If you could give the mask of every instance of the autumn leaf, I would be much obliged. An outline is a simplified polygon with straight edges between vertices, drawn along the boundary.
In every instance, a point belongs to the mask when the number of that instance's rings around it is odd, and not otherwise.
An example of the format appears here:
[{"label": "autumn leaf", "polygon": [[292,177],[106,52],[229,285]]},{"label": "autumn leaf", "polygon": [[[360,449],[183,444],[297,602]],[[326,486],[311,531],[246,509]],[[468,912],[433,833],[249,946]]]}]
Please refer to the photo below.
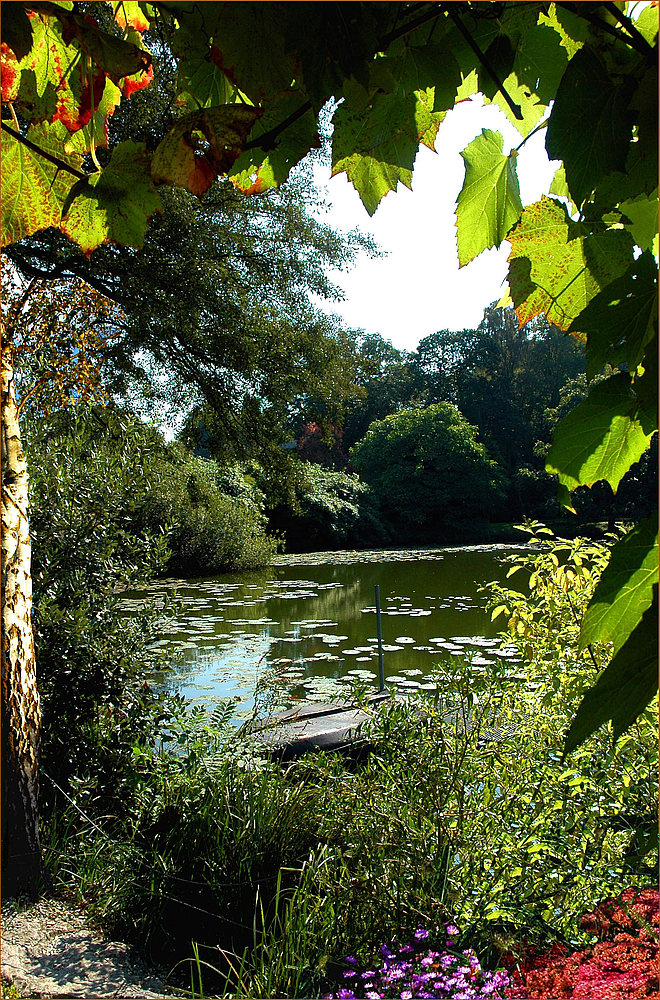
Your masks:
[{"label": "autumn leaf", "polygon": [[155,183],[164,183],[183,187],[199,196],[205,192],[219,175],[226,174],[233,165],[241,151],[252,125],[261,114],[260,109],[249,105],[226,105],[220,107],[194,112],[181,118],[156,149],[151,164],[151,176]]},{"label": "autumn leaf", "polygon": [[[46,228],[59,226],[62,204],[75,180],[71,174],[51,163],[3,130],[2,135],[2,192],[0,200],[1,244],[5,246]],[[41,149],[60,159],[65,163],[79,170],[83,158],[76,153],[68,154],[63,153],[63,144],[69,133],[61,122],[37,124],[28,130],[27,138]]]}]

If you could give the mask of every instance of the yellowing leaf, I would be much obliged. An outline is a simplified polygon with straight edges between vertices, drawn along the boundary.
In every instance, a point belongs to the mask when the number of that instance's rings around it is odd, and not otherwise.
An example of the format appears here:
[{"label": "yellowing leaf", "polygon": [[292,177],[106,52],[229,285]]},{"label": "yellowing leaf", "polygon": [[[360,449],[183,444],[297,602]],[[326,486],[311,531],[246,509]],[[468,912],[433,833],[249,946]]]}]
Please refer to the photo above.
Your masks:
[{"label": "yellowing leaf", "polygon": [[457,229],[459,264],[463,266],[471,261],[483,250],[493,246],[499,246],[520,217],[522,208],[515,165],[515,156],[502,154],[503,140],[501,134],[484,129],[462,153],[466,168],[465,178],[457,203]]},{"label": "yellowing leaf", "polygon": [[151,165],[151,176],[155,183],[164,183],[183,187],[195,194],[200,195],[210,187],[216,177],[229,171],[241,152],[248,133],[261,112],[257,107],[244,105],[226,105],[192,113],[181,118],[170,132],[161,142],[154,153]]},{"label": "yellowing leaf", "polygon": [[622,230],[607,230],[584,236],[582,227],[570,219],[564,206],[556,201],[543,196],[542,200],[525,208],[518,224],[508,237],[512,247],[509,257],[509,286],[520,324],[524,324],[540,313],[545,313],[550,322],[565,330],[599,291],[626,270],[632,259],[632,239]]},{"label": "yellowing leaf", "polygon": [[[15,242],[26,236],[46,228],[59,226],[62,204],[75,180],[73,175],[51,163],[3,130],[2,135],[2,188],[0,210],[2,247]],[[27,138],[40,148],[79,170],[82,158],[78,154],[66,155],[63,146],[69,132],[61,122],[34,126],[28,131]]]}]

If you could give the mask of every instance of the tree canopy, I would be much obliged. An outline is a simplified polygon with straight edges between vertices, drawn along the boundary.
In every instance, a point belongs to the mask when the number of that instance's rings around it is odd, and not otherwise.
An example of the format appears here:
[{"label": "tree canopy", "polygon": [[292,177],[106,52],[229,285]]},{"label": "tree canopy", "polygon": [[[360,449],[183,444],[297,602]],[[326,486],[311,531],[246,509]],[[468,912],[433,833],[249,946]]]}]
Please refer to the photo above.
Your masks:
[{"label": "tree canopy", "polygon": [[[533,205],[522,205],[516,169],[517,148],[506,150],[500,133],[485,129],[464,150],[465,180],[457,202],[457,253],[462,266],[488,248],[510,240],[508,287],[521,324],[544,312],[551,323],[585,341],[589,375],[611,364],[614,369],[558,427],[546,467],[558,475],[566,504],[571,490],[605,478],[615,491],[624,474],[644,454],[657,427],[657,7],[647,7],[636,17],[628,3],[491,3],[439,4],[112,3],[115,27],[100,27],[67,1],[7,5],[3,20],[3,105],[2,244],[9,245],[54,226],[89,256],[105,243],[141,248],[150,217],[163,209],[163,187],[181,187],[202,199],[217,177],[228,176],[239,190],[256,195],[284,182],[293,166],[318,144],[318,118],[328,101],[333,101],[332,174],[346,172],[370,214],[399,183],[409,187],[418,145],[434,146],[447,111],[476,92],[501,107],[524,141],[535,129],[545,128],[547,154],[561,162],[549,194]],[[615,550],[587,616],[583,642],[617,633],[615,656],[577,712],[568,747],[610,718],[618,735],[646,704],[656,688],[657,527],[647,520]],[[173,123],[156,145],[124,138],[105,156],[107,121],[114,108],[150,82],[152,57],[146,48],[165,25],[176,69]],[[195,364],[193,346],[184,346],[185,357]]]}]

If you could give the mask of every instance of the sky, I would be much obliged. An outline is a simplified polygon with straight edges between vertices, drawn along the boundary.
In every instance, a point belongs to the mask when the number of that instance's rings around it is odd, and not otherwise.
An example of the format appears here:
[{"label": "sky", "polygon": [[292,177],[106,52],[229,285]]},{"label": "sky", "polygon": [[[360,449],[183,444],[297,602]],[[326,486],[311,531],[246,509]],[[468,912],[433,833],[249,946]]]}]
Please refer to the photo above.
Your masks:
[{"label": "sky", "polygon": [[[401,185],[383,199],[371,219],[344,173],[330,179],[328,167],[315,166],[316,183],[325,185],[332,212],[323,218],[338,229],[349,231],[357,227],[371,234],[387,255],[373,260],[364,255],[350,272],[332,272],[333,279],[345,292],[345,302],[323,306],[329,311],[339,314],[348,327],[380,334],[399,349],[414,350],[420,339],[440,329],[459,330],[478,326],[486,306],[504,295],[509,243],[484,252],[471,263],[459,269],[456,245],[455,204],[464,179],[464,163],[460,153],[484,128],[502,132],[505,153],[519,145],[522,139],[497,106],[484,105],[480,94],[449,111],[439,129],[435,152],[421,146],[416,160],[411,191]],[[558,162],[548,160],[544,147],[545,129],[530,137],[518,154],[517,168],[523,205],[530,204],[548,192]]]}]

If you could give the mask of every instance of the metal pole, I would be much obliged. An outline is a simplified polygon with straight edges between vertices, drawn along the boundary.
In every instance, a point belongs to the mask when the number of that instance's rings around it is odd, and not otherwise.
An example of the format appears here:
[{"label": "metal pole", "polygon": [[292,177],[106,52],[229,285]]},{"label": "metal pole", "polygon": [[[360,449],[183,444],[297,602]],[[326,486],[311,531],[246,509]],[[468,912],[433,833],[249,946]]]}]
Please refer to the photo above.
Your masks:
[{"label": "metal pole", "polygon": [[378,584],[375,587],[376,613],[377,634],[378,646],[379,672],[379,690],[382,691],[385,689],[383,658],[382,629],[381,618],[380,595],[380,588]]}]

